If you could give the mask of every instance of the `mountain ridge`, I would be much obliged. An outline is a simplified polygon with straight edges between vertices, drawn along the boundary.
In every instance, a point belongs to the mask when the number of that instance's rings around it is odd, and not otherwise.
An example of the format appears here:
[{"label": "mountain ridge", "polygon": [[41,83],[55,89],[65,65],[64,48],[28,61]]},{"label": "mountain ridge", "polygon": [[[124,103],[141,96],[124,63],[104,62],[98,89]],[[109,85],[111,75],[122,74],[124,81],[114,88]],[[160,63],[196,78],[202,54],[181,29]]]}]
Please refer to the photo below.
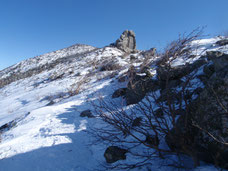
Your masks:
[{"label": "mountain ridge", "polygon": [[[134,48],[126,52],[112,45],[101,48],[97,48],[87,45],[74,45],[57,51],[44,54],[21,62],[0,72],[0,106],[1,110],[0,115],[1,136],[0,151],[0,161],[1,165],[0,170],[12,170],[16,169],[21,170],[74,170],[79,171],[99,169],[100,165],[107,165],[103,156],[107,144],[91,144],[94,139],[86,131],[93,127],[103,127],[107,126],[100,118],[93,108],[92,103],[99,104],[101,96],[107,102],[111,101],[129,113],[134,104],[126,106],[126,95],[124,91],[127,89],[127,93],[134,95],[134,91],[130,93],[129,89],[134,87],[129,84],[132,80],[136,86],[148,80],[153,82],[152,87],[156,92],[162,88],[155,85],[162,75],[167,73],[165,69],[158,65],[161,55],[155,53],[154,49],[146,51],[136,51],[132,36],[128,42],[123,35],[124,46],[127,45]],[[197,76],[203,73],[203,68],[212,63],[207,57],[208,55],[207,51],[220,51],[227,54],[228,50],[227,46],[219,46],[215,44],[222,38],[217,37],[208,39],[195,40],[188,45],[193,48],[191,59],[187,59],[183,56],[173,59],[170,64],[173,77],[182,77],[186,70],[183,66],[190,66],[200,59],[203,59],[203,63],[200,62],[200,69],[196,73]],[[128,153],[126,163],[134,163],[137,158]],[[200,85],[196,84],[192,88],[194,93],[196,88],[204,88],[202,82],[197,77],[197,80]],[[160,168],[160,162],[156,160],[152,164],[151,168],[156,170]],[[215,170],[214,166],[204,165],[203,168],[199,167],[193,170],[208,169]],[[179,81],[172,80],[172,87],[179,86]],[[88,118],[80,113],[85,112],[90,114]],[[138,101],[146,100],[143,95]],[[112,97],[116,90],[121,90],[116,93],[114,98]],[[124,164],[125,161],[118,161],[119,162]],[[146,167],[138,168],[139,169],[146,169]],[[133,41],[133,45],[128,44]],[[159,67],[164,70],[159,71]],[[182,69],[180,74],[178,69]],[[169,169],[169,166],[163,169]],[[134,79],[130,79],[132,75]],[[5,83],[1,83],[2,79]]]}]

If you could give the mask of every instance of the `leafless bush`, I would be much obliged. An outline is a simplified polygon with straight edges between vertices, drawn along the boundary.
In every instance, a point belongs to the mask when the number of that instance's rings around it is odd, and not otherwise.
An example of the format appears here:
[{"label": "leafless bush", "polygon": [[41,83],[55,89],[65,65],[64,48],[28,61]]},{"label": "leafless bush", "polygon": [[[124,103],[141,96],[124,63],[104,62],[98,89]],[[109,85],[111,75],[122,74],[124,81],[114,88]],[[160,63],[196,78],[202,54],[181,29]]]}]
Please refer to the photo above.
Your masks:
[{"label": "leafless bush", "polygon": [[[112,101],[108,102],[100,97],[99,104],[93,104],[96,112],[107,125],[104,127],[92,130],[92,134],[96,137],[98,142],[106,142],[109,144],[115,144],[123,146],[134,157],[138,158],[138,162],[129,164],[124,164],[118,163],[107,167],[111,169],[130,169],[143,166],[151,165],[153,160],[159,158],[163,159],[171,155],[177,155],[179,159],[179,162],[168,162],[163,165],[172,166],[179,168],[187,168],[182,161],[181,154],[188,154],[193,160],[195,166],[199,166],[199,161],[197,157],[197,152],[194,148],[194,139],[191,132],[192,128],[189,128],[189,121],[191,121],[191,115],[189,114],[189,110],[191,99],[189,94],[194,93],[189,90],[195,86],[192,82],[196,77],[197,69],[184,76],[184,80],[181,84],[174,87],[170,86],[171,76],[167,75],[166,80],[160,81],[166,84],[165,85],[162,91],[166,93],[158,92],[159,91],[147,93],[144,99],[135,105],[128,107],[120,107],[120,105]],[[158,63],[171,71],[171,62],[179,57],[192,58],[189,43],[201,35],[201,30],[196,29],[190,34],[179,39],[171,44],[162,56],[162,60]],[[163,141],[168,138],[170,142],[177,142],[179,147],[167,148]],[[183,127],[180,129],[178,123],[176,122],[180,115],[182,116]],[[127,77],[133,78],[136,71],[132,67],[128,73],[131,74]],[[178,138],[174,132],[179,132]]]},{"label": "leafless bush", "polygon": [[164,52],[165,53],[160,54],[161,58],[157,64],[159,65],[163,65],[170,66],[170,62],[181,56],[186,57],[186,58],[190,56],[191,51],[191,47],[190,42],[191,42],[198,39],[198,38],[202,36],[203,30],[203,28],[197,28],[190,33],[186,35],[187,34],[179,35],[179,39],[170,43],[166,48]]}]

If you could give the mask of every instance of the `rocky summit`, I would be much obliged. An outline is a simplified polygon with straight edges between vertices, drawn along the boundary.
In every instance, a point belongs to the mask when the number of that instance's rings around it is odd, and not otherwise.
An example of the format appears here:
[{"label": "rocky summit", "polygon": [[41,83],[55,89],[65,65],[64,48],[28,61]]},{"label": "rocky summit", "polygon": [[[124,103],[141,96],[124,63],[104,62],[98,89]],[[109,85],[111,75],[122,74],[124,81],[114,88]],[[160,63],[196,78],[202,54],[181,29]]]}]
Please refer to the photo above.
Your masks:
[{"label": "rocky summit", "polygon": [[127,53],[131,53],[136,52],[136,40],[134,31],[130,30],[125,30],[121,35],[119,39],[117,39],[114,45],[115,46],[120,49]]}]

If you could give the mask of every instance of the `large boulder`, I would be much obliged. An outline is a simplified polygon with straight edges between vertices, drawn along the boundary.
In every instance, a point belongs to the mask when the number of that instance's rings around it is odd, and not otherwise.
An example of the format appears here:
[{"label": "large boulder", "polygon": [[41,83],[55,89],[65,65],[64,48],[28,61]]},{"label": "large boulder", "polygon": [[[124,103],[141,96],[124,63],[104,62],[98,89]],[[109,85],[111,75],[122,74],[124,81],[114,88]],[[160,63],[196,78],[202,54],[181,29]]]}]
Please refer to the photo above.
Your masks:
[{"label": "large boulder", "polygon": [[127,105],[134,104],[138,103],[139,102],[145,97],[146,93],[159,89],[159,84],[157,80],[154,80],[147,76],[148,75],[143,76],[139,75],[136,74],[128,83],[126,92],[125,96]]},{"label": "large boulder", "polygon": [[126,159],[126,155],[125,155],[128,151],[126,149],[122,149],[116,146],[109,146],[106,150],[104,154],[104,156],[106,160],[107,163],[113,163],[119,160],[124,160]]},{"label": "large boulder", "polygon": [[136,51],[136,44],[135,33],[131,30],[125,30],[122,34],[118,40],[117,39],[114,45],[115,46],[120,49],[127,53],[132,53]]}]

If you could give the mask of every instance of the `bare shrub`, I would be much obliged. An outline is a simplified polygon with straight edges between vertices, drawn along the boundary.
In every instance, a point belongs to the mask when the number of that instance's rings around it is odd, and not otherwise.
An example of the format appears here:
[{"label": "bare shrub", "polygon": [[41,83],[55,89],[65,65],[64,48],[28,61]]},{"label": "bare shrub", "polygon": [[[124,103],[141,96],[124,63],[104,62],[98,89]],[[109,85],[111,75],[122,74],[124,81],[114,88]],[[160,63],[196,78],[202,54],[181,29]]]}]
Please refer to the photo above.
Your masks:
[{"label": "bare shrub", "polygon": [[[183,162],[181,154],[188,154],[193,160],[194,166],[199,166],[199,161],[197,157],[197,152],[194,148],[194,139],[192,128],[189,128],[191,117],[189,110],[191,101],[191,97],[194,93],[194,86],[198,86],[192,81],[196,78],[197,68],[186,75],[182,75],[183,81],[181,85],[171,86],[170,85],[172,81],[173,81],[169,71],[165,80],[160,80],[164,86],[162,91],[158,91],[147,93],[144,99],[138,103],[129,107],[124,107],[117,103],[100,98],[99,104],[93,104],[96,112],[107,125],[106,127],[92,129],[91,133],[97,138],[97,142],[106,142],[109,144],[121,145],[125,149],[127,149],[128,153],[138,159],[137,162],[125,164],[121,163],[117,163],[111,166],[104,166],[110,169],[130,169],[143,166],[151,165],[153,160],[160,158],[162,159],[167,158],[171,161],[167,161],[164,165],[169,166],[173,166],[177,168],[186,168],[187,166]],[[192,58],[191,49],[189,43],[197,38],[201,35],[201,30],[197,29],[190,34],[175,41],[168,47],[158,64],[170,71],[172,70],[171,65],[172,61],[179,57]],[[129,84],[136,73],[135,67],[131,67],[128,72]],[[168,149],[165,145],[164,139],[169,139],[169,142],[174,143],[174,147]],[[176,121],[180,116],[182,117],[183,127],[180,128]],[[172,155],[177,155],[179,160],[174,162],[169,156]],[[175,136],[174,131],[179,132],[179,136]],[[176,141],[178,147],[175,146]]]},{"label": "bare shrub", "polygon": [[203,28],[197,28],[190,33],[186,35],[187,34],[179,35],[179,39],[170,43],[166,48],[164,52],[165,53],[160,54],[161,58],[158,62],[157,64],[159,65],[163,65],[170,66],[170,62],[181,56],[186,58],[190,56],[191,51],[191,47],[190,42],[194,41],[195,40],[199,39],[199,37],[201,37],[203,32]]}]

